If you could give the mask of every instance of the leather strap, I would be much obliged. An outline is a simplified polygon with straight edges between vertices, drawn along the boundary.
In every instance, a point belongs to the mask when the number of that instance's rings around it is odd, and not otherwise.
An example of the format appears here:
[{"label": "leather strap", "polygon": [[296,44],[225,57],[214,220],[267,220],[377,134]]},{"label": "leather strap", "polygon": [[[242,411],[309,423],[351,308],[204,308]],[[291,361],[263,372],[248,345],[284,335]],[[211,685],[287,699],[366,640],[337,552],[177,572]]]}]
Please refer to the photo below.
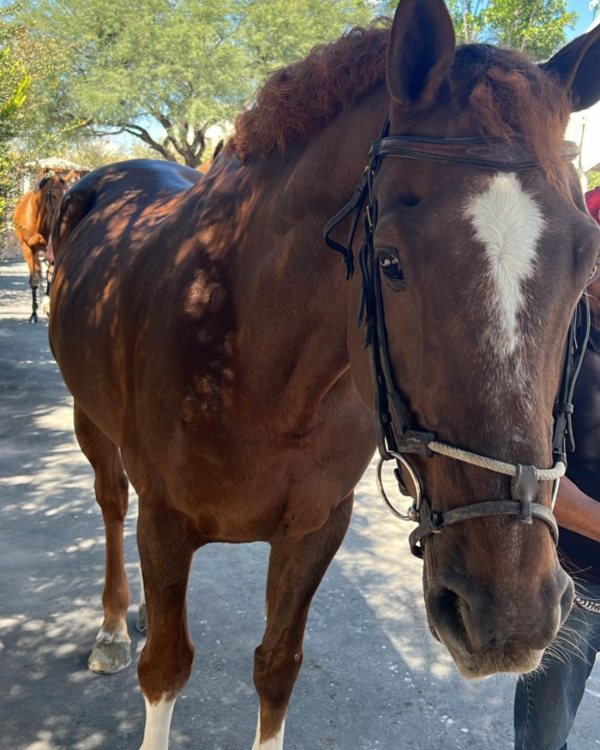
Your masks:
[{"label": "leather strap", "polygon": [[[418,557],[423,558],[423,541],[433,534],[440,533],[449,526],[468,520],[477,518],[502,515],[521,516],[522,512],[522,506],[521,501],[502,499],[484,501],[445,511],[438,511],[432,510],[427,498],[423,498],[420,513],[420,524],[409,534],[409,541],[411,552]],[[554,515],[550,509],[540,503],[535,502],[531,504],[531,516],[545,522],[548,526],[555,542],[558,542],[559,531]]]},{"label": "leather strap", "polygon": [[[390,156],[437,162],[481,169],[503,171],[526,171],[540,167],[539,162],[522,139],[513,139],[508,141],[498,138],[448,138],[442,139],[420,136],[387,136],[373,142],[371,151],[372,155],[379,157]],[[578,156],[579,150],[575,143],[564,141],[561,153],[561,159],[572,161]]]}]

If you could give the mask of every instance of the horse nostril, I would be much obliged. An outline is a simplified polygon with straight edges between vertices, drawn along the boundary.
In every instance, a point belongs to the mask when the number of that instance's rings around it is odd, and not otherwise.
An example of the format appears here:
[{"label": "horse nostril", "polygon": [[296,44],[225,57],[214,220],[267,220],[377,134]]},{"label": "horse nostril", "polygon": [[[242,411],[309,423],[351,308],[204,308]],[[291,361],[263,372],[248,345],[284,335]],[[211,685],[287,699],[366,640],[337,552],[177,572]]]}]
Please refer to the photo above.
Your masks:
[{"label": "horse nostril", "polygon": [[459,608],[459,604],[458,602],[459,598],[456,592],[448,588],[444,587],[437,593],[437,603],[441,612],[450,612],[448,611],[458,612]]},{"label": "horse nostril", "polygon": [[455,637],[458,636],[467,644],[466,632],[464,625],[462,613],[464,608],[468,608],[468,603],[453,590],[446,587],[442,587],[429,594],[427,601],[429,613],[432,622],[437,631],[444,634],[453,633]]}]

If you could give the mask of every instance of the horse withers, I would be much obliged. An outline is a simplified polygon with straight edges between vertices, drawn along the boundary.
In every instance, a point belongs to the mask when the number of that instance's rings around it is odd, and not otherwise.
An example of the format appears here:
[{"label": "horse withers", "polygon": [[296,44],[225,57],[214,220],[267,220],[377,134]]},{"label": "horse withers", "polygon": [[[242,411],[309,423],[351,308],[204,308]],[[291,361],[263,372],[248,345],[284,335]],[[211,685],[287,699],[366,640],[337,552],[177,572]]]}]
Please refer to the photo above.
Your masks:
[{"label": "horse withers", "polygon": [[[303,635],[310,602],[348,527],[355,488],[379,439],[375,410],[402,460],[404,484],[416,494],[411,475],[421,484],[419,547],[424,559],[424,594],[431,631],[448,647],[460,671],[470,677],[533,670],[571,607],[573,585],[556,560],[551,481],[561,473],[552,452],[553,414],[569,321],[598,257],[600,233],[589,215],[562,136],[570,113],[599,99],[600,28],[580,37],[540,67],[517,53],[482,45],[457,46],[444,0],[401,0],[392,26],[354,30],[268,80],[207,175],[163,162],[134,161],[105,167],[82,179],[66,196],[52,235],[57,262],[50,320],[50,343],[75,403],[75,427],[80,446],[94,467],[96,496],[103,512],[107,541],[104,619],[91,662],[117,672],[130,658],[126,618],[129,596],[123,561],[123,528],[129,479],[139,495],[138,540],[147,606],[148,636],[137,669],[148,712],[142,750],[166,750],[173,705],[190,674],[194,654],[186,622],[186,591],[192,556],[208,542],[269,542],[266,631],[255,655],[254,679],[261,706],[253,750],[282,750],[287,705],[302,662]],[[342,244],[350,219],[366,223],[366,250]],[[354,194],[355,198],[329,227],[346,265],[323,242],[323,226]]]},{"label": "horse withers", "polygon": [[[29,283],[32,293],[32,311],[29,321],[36,324],[38,320],[37,312],[38,308],[37,292],[41,282],[41,263],[49,242],[52,223],[57,214],[62,199],[68,188],[68,184],[61,176],[49,174],[42,178],[34,190],[25,193],[20,200],[14,215],[14,226],[17,237],[21,245],[23,256],[28,266],[29,272]],[[46,292],[45,297],[49,296],[51,281],[51,272],[47,276]]]}]

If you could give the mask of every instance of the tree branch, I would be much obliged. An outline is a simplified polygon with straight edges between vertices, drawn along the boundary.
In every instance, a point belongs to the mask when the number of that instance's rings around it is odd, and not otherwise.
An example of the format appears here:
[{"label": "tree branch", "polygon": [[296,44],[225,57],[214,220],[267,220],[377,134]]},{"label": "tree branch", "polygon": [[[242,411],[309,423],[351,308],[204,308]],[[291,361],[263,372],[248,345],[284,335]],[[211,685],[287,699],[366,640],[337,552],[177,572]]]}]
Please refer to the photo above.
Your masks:
[{"label": "tree branch", "polygon": [[138,138],[148,145],[152,149],[159,153],[167,160],[172,161],[176,161],[176,156],[163,142],[162,144],[155,140],[146,129],[138,125],[126,123],[128,124],[120,124],[119,126],[124,131]]},{"label": "tree branch", "polygon": [[519,49],[519,51],[523,52],[525,48],[526,41],[526,37],[525,35],[526,31],[530,28],[532,24],[538,9],[538,2],[533,2],[532,7],[531,14],[523,32]]}]

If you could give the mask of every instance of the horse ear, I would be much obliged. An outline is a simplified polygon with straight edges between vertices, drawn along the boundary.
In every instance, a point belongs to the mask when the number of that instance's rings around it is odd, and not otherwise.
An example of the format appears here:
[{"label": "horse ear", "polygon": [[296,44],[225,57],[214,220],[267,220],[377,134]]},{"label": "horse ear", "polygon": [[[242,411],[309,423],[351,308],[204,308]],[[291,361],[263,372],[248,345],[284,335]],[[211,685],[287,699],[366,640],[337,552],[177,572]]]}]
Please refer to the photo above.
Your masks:
[{"label": "horse ear", "polygon": [[586,109],[596,103],[600,98],[600,24],[587,33],[577,38],[564,47],[549,60],[540,66],[544,71],[558,78],[571,92],[574,112]]},{"label": "horse ear", "polygon": [[455,35],[451,18],[443,0],[401,0],[395,14],[388,48],[386,69],[387,87],[395,105],[405,108],[415,108],[426,109],[433,104],[451,66],[455,52]]}]

